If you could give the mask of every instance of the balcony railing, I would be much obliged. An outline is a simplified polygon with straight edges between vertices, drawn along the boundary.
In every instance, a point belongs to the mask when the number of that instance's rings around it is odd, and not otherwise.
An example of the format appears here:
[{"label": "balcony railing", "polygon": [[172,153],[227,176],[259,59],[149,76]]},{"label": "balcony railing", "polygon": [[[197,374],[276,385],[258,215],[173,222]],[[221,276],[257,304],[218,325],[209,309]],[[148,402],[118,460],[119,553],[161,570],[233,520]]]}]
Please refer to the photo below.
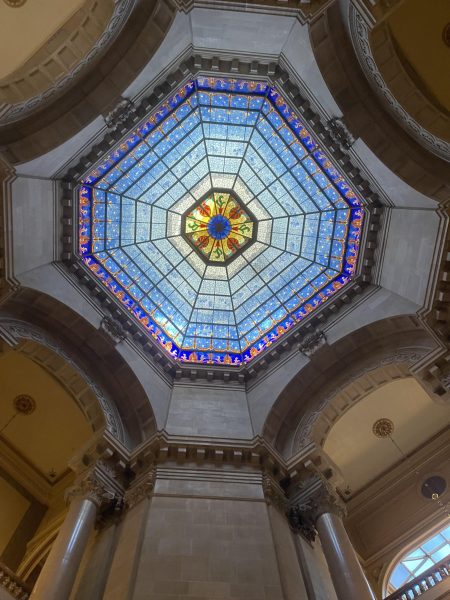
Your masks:
[{"label": "balcony railing", "polygon": [[8,567],[2,563],[0,563],[0,587],[8,591],[12,598],[19,600],[28,600],[31,593],[31,588],[24,582],[12,571]]},{"label": "balcony railing", "polygon": [[386,600],[411,600],[418,598],[450,576],[450,557],[448,557],[435,565],[407,584],[397,590],[386,598]]}]

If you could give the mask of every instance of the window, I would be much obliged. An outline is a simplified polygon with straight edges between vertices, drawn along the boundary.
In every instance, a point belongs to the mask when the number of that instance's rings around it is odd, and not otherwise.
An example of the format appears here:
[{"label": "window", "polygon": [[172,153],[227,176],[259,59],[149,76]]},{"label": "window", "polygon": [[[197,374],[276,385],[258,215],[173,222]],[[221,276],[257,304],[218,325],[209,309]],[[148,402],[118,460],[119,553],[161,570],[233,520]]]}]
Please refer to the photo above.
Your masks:
[{"label": "window", "polygon": [[417,577],[424,572],[450,555],[450,525],[446,525],[442,530],[427,539],[420,545],[404,555],[394,568],[389,579],[387,590],[387,595],[403,586]]}]

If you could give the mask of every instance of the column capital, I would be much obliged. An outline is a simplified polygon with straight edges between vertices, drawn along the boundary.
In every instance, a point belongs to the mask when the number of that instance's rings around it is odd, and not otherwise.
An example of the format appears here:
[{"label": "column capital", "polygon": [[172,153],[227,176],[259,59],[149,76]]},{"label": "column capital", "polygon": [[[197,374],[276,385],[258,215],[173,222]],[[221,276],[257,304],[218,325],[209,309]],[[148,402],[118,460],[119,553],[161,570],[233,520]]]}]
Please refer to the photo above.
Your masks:
[{"label": "column capital", "polygon": [[98,463],[88,470],[78,476],[75,481],[74,485],[66,490],[65,497],[66,502],[69,503],[75,498],[80,497],[84,499],[88,499],[94,503],[98,509],[102,508],[105,504],[109,504],[114,501],[117,502],[122,496],[118,487],[112,479],[110,470],[105,469],[102,461],[98,461]]},{"label": "column capital", "polygon": [[331,513],[337,515],[341,518],[345,517],[346,513],[346,508],[344,503],[328,480],[321,473],[315,473],[301,483],[302,492],[299,498],[298,504],[293,505],[289,514],[291,524],[295,529],[295,524],[302,523],[302,527],[308,530],[314,527],[319,517],[326,513]]}]

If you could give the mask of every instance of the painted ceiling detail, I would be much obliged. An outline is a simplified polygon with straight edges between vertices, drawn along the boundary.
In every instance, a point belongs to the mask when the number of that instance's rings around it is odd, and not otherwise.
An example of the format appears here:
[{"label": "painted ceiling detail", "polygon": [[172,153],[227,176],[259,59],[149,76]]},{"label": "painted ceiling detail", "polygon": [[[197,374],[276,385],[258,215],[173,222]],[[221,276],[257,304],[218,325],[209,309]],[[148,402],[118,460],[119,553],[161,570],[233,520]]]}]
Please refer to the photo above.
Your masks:
[{"label": "painted ceiling detail", "polygon": [[215,263],[223,263],[234,257],[253,240],[254,222],[234,194],[223,191],[214,191],[209,194],[191,210],[187,213],[184,230],[185,236],[206,260]]},{"label": "painted ceiling detail", "polygon": [[349,284],[355,276],[365,210],[360,199],[274,85],[268,82],[198,76],[184,84],[81,180],[77,188],[79,218],[78,255],[86,267],[173,358],[181,362],[238,366],[248,363],[318,309],[337,292]]}]

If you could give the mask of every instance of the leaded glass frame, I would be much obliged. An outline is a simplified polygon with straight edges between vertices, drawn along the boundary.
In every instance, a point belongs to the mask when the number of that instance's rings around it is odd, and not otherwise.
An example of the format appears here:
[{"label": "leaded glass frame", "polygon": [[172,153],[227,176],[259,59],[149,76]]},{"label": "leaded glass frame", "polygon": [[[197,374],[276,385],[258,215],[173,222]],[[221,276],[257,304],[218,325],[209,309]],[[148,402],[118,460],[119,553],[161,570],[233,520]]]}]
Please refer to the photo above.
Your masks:
[{"label": "leaded glass frame", "polygon": [[[203,259],[213,264],[229,263],[240,255],[244,249],[249,247],[254,241],[257,235],[258,224],[257,220],[248,207],[244,208],[239,198],[233,190],[216,188],[210,191],[184,213],[182,220],[182,233],[187,240]],[[243,216],[236,219],[231,218],[229,231],[225,237],[221,240],[222,244],[229,240],[236,240],[235,246],[228,251],[223,248],[224,260],[219,256],[210,257],[214,251],[211,241],[205,248],[199,248],[193,235],[189,232],[189,221],[198,221],[193,213],[206,201],[208,201],[213,195],[215,199],[222,194],[228,196],[228,200],[223,210],[227,212],[224,217],[230,217],[229,212],[231,207],[231,203],[242,209]],[[233,233],[233,229],[245,227],[247,230],[243,232],[243,236]],[[207,219],[199,217],[204,221],[202,229],[207,229]]]},{"label": "leaded glass frame", "polygon": [[[174,94],[121,144],[95,170],[90,172],[79,188],[80,226],[79,253],[84,263],[88,268],[138,321],[149,333],[160,344],[178,361],[208,364],[242,365],[251,361],[320,307],[332,296],[348,285],[355,275],[364,218],[364,213],[361,200],[347,182],[346,178],[334,167],[315,139],[306,128],[303,122],[288,104],[278,90],[267,82],[207,77],[198,77],[189,81]],[[152,320],[152,311],[143,307],[136,295],[136,290],[126,273],[122,273],[122,281],[106,263],[108,258],[104,256],[104,261],[96,259],[95,253],[113,249],[114,245],[109,248],[99,248],[92,245],[91,233],[95,233],[92,228],[95,218],[102,217],[99,206],[102,202],[96,202],[95,196],[110,193],[109,187],[122,176],[114,170],[121,161],[126,161],[139,145],[146,141],[149,136],[156,134],[155,144],[167,137],[169,130],[164,134],[164,125],[172,113],[194,94],[205,93],[228,95],[235,99],[246,95],[250,98],[264,98],[259,108],[270,105],[270,112],[275,120],[280,119],[282,123],[278,128],[283,130],[283,135],[289,139],[276,138],[275,150],[282,151],[283,139],[289,148],[284,154],[284,159],[294,160],[293,164],[284,163],[287,170],[304,160],[301,164],[310,190],[315,189],[326,190],[337,202],[343,205],[333,210],[348,211],[348,218],[339,222],[343,232],[340,259],[341,272],[334,271],[335,276],[321,281],[315,281],[326,269],[326,265],[308,280],[303,276],[304,282],[310,291],[296,297],[298,301],[296,308],[291,301],[292,310],[287,310],[283,304],[284,315],[281,311],[269,322],[267,318],[257,322],[253,320],[253,331],[248,330],[243,345],[236,336],[230,345],[229,323],[221,323],[229,329],[221,333],[226,336],[227,344],[207,345],[206,340],[212,339],[211,326],[220,325],[215,319],[214,309],[209,314],[209,324],[199,321],[200,331],[192,345],[192,336],[186,335],[183,341],[188,343],[178,345],[175,338],[180,332],[173,328],[171,323]],[[193,202],[207,190],[203,180],[209,176],[209,181],[206,185],[212,187],[228,187],[233,174],[231,167],[223,168],[221,172],[210,164],[215,162],[209,161],[209,171],[201,166],[202,159],[199,155],[197,162],[189,164],[190,171],[197,170],[197,185],[188,189],[183,180],[184,192],[191,193]],[[276,235],[280,236],[279,231],[272,231],[269,220],[263,218],[267,206],[256,205],[259,229],[270,235],[271,243]],[[271,183],[257,177],[257,173],[253,172],[253,179],[263,186],[262,191],[268,192],[268,187],[275,182],[284,194],[285,200],[290,201],[285,190],[289,191],[280,180],[282,175],[268,169],[266,173],[271,172],[274,177]],[[283,219],[291,225],[300,214],[288,215],[281,213],[271,217],[277,227],[285,227],[280,237],[287,236],[288,225],[283,225]],[[220,287],[229,274],[224,277],[224,273],[219,271],[203,273],[208,281],[216,280],[214,297],[221,298]],[[240,265],[240,269],[251,267],[252,261],[258,258],[255,251],[263,243],[258,239],[252,254],[243,255],[245,262]],[[133,239],[128,232],[125,220],[119,236],[121,244],[124,240],[130,245],[137,240],[135,228]],[[315,220],[311,216],[311,210],[303,220],[302,239],[309,237],[304,235],[305,229],[304,222],[309,220],[310,225],[317,221],[313,226],[317,229],[321,223],[320,215]],[[128,210],[132,203],[120,199],[118,211],[121,215]],[[220,159],[222,166],[230,157],[217,154],[210,154],[213,159]],[[310,254],[315,257],[318,248],[317,242],[310,242]],[[141,225],[145,224],[145,215],[149,213],[149,208],[141,207]],[[244,173],[252,178],[251,169],[246,161]],[[162,191],[158,191],[152,199],[155,204],[160,200]],[[185,251],[182,244],[177,238],[178,250],[182,256]],[[308,187],[304,188],[300,180],[297,188],[307,195]],[[281,287],[272,292],[277,301],[281,302],[279,295]],[[276,163],[278,157],[271,152],[269,164]],[[118,249],[117,238],[113,239],[115,232],[111,229],[110,236]],[[237,106],[238,114],[249,112],[250,104],[245,111]],[[172,197],[175,202],[183,204],[183,198]],[[239,174],[235,174],[233,185],[238,185]],[[252,147],[253,158],[257,159],[257,148]],[[280,212],[280,203],[273,202],[274,208]],[[100,181],[109,181],[107,186],[96,185]],[[322,197],[331,204],[333,198],[327,198],[322,192]],[[184,159],[182,155],[174,164],[181,164]],[[198,148],[202,141],[198,140],[192,147]],[[254,200],[259,201],[260,194],[257,190]],[[246,186],[241,179],[239,185],[243,190]],[[166,225],[166,233],[171,225],[168,218]],[[284,267],[277,272],[273,277],[282,274]],[[305,272],[306,268],[297,272],[298,277]],[[290,146],[294,146],[298,153],[296,156]],[[162,252],[158,253],[154,260],[159,260]],[[172,220],[172,224],[178,218],[175,210],[175,216]],[[257,290],[250,290],[250,295],[256,294]],[[155,218],[155,229],[160,224]],[[152,280],[147,279],[146,285],[152,284]],[[115,192],[124,193],[116,189],[112,194],[118,196]],[[106,211],[102,221],[107,221]],[[195,260],[190,266],[195,270]],[[190,292],[187,286],[185,291],[189,296]],[[250,320],[254,317],[246,311]],[[209,338],[201,333],[207,331]],[[189,136],[188,131],[181,140]],[[175,181],[173,188],[181,182]],[[238,323],[240,324],[244,321],[245,315]],[[315,214],[319,215],[318,205]],[[285,280],[285,284],[289,285],[289,280]],[[178,236],[170,236],[175,240]],[[108,202],[104,201],[105,209]],[[184,204],[183,211],[188,207]],[[152,309],[159,310],[155,305]],[[261,222],[266,226],[261,228]],[[245,163],[242,155],[241,162]],[[129,170],[133,168],[130,163]],[[176,143],[181,143],[179,138]],[[163,297],[159,296],[162,303]],[[204,133],[204,122],[202,123]],[[139,200],[135,198],[136,204]]]}]

